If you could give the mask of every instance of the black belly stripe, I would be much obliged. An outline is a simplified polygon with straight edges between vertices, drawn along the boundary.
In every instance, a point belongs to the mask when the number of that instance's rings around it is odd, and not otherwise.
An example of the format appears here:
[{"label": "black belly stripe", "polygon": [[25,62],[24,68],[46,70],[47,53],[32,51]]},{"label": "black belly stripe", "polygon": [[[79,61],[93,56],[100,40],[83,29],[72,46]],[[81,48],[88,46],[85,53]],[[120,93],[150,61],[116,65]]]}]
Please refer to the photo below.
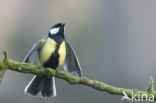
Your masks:
[{"label": "black belly stripe", "polygon": [[55,69],[58,67],[59,61],[59,54],[58,53],[59,45],[57,45],[55,50],[52,54],[50,58],[47,62],[44,63],[43,67],[49,67]]}]

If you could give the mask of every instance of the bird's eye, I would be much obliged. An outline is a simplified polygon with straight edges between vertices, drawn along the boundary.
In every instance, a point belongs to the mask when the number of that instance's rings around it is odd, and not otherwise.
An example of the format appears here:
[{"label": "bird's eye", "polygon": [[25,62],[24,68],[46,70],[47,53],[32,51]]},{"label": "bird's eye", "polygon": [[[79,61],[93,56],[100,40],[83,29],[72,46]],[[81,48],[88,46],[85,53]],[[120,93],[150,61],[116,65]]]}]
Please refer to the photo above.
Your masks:
[{"label": "bird's eye", "polygon": [[53,35],[58,33],[59,32],[59,28],[53,28],[50,30],[50,34]]}]

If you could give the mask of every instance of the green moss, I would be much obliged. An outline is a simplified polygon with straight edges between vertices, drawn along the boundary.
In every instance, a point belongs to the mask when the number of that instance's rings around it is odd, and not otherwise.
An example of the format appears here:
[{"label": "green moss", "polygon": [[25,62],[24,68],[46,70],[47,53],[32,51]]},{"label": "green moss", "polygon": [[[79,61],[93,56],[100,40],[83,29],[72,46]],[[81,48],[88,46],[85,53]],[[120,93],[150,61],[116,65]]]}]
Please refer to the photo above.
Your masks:
[{"label": "green moss", "polygon": [[151,77],[149,82],[148,89],[144,91],[140,91],[135,89],[128,89],[115,87],[105,83],[94,80],[91,80],[86,77],[84,77],[80,78],[70,74],[62,70],[60,71],[55,71],[55,70],[51,68],[47,68],[39,67],[35,65],[27,63],[23,63],[15,61],[10,60],[8,57],[7,52],[4,52],[4,55],[5,57],[3,61],[0,61],[0,82],[1,82],[6,70],[9,69],[13,71],[15,71],[23,73],[30,73],[36,75],[54,76],[58,78],[63,79],[65,80],[71,84],[79,84],[84,85],[90,87],[91,87],[100,91],[104,91],[113,94],[118,95],[122,95],[123,91],[127,93],[130,98],[132,96],[132,92],[135,93],[145,94],[149,95],[149,94],[153,93],[155,98],[156,98],[156,91],[154,91],[154,87],[153,78]]}]

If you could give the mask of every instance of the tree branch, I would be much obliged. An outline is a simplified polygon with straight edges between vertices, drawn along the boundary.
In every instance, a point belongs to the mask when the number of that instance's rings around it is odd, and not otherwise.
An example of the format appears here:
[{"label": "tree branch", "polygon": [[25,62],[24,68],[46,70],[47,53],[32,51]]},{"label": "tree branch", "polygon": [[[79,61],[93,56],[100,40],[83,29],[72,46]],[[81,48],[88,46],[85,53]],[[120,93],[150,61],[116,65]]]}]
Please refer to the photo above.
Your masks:
[{"label": "tree branch", "polygon": [[[153,80],[153,79],[151,76],[149,83],[149,85],[147,89],[143,91],[141,91],[134,89],[128,89],[115,87],[105,83],[94,80],[91,80],[86,77],[84,77],[80,78],[70,74],[62,70],[56,72],[54,69],[48,68],[39,67],[35,65],[28,63],[24,63],[11,60],[8,57],[7,52],[3,52],[5,59],[0,61],[0,82],[1,82],[4,75],[5,71],[9,69],[10,70],[19,72],[24,73],[28,73],[36,75],[53,76],[55,76],[57,78],[63,79],[67,81],[68,83],[73,84],[79,84],[84,85],[90,87],[91,87],[100,91],[104,91],[112,94],[119,95],[124,95],[123,92],[124,92],[129,96],[127,97],[132,97],[133,94],[138,94],[136,93],[147,95],[147,97],[148,99],[150,95],[148,94],[153,94],[154,96],[155,101],[156,99],[156,91],[154,91]],[[135,97],[138,98],[138,96]],[[144,99],[146,99],[145,96]]]}]

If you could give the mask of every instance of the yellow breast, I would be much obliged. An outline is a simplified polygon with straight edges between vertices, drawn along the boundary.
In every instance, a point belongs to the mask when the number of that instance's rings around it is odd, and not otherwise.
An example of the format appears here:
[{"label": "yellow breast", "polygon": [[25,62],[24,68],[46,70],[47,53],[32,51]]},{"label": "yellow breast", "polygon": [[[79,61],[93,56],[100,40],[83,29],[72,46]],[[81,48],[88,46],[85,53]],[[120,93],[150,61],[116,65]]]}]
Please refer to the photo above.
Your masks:
[{"label": "yellow breast", "polygon": [[48,39],[44,41],[41,45],[42,46],[38,48],[40,48],[38,51],[38,62],[42,65],[46,62],[48,61],[52,54],[55,50],[56,46],[57,45],[55,41],[49,38]]},{"label": "yellow breast", "polygon": [[59,63],[58,67],[62,66],[65,60],[66,56],[66,47],[65,42],[64,40],[61,44],[59,50],[58,48],[59,59]]}]

